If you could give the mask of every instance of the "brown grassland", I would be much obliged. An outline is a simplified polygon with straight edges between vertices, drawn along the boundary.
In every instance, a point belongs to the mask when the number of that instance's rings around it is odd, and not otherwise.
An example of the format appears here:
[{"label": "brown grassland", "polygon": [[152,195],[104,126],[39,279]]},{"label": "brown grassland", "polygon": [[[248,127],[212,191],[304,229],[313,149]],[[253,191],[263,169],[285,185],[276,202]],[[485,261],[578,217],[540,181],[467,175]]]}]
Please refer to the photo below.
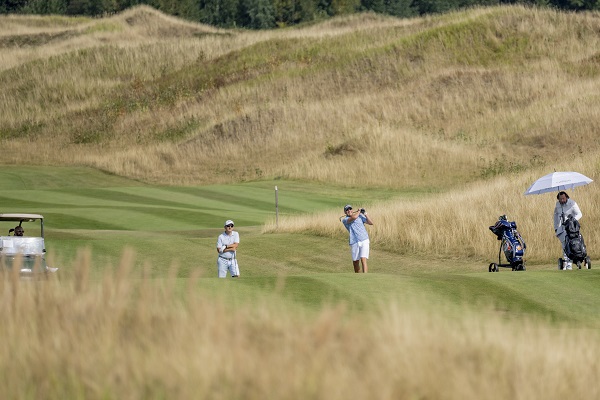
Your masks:
[{"label": "brown grassland", "polygon": [[52,280],[40,285],[20,281],[16,273],[0,278],[0,313],[2,317],[0,355],[1,384],[4,399],[57,399],[70,398],[93,399],[342,399],[533,399],[597,398],[600,393],[596,378],[600,372],[596,357],[600,352],[600,339],[595,331],[557,326],[550,328],[539,321],[508,319],[490,309],[487,313],[466,308],[457,310],[438,304],[433,308],[390,302],[380,305],[375,312],[349,315],[343,305],[324,306],[314,313],[292,312],[266,294],[249,306],[232,309],[225,296],[216,299],[197,290],[198,274],[189,277],[184,293],[177,292],[172,270],[168,279],[157,281],[133,275],[130,269],[132,254],[126,252],[118,269],[113,273],[105,273],[100,283],[90,280],[89,253],[82,252],[77,262],[78,277],[71,281]]},{"label": "brown grassland", "polygon": [[[169,17],[147,7],[137,7],[120,14],[100,19],[0,15],[0,165],[86,166],[159,185],[197,185],[267,179],[315,181],[355,187],[431,190],[426,199],[366,204],[377,223],[369,233],[374,247],[442,259],[488,259],[498,251],[490,232],[472,230],[503,213],[517,220],[527,241],[536,243],[527,256],[532,269],[554,261],[558,243],[550,231],[554,196],[522,196],[534,179],[556,170],[576,170],[596,180],[600,173],[600,15],[513,7],[482,8],[429,17],[402,20],[371,14],[352,15],[301,27],[270,31],[222,30]],[[466,306],[459,318],[442,308],[411,307],[399,314],[396,303],[381,305],[374,314],[348,315],[342,306],[326,307],[314,313],[291,313],[266,297],[260,305],[231,310],[224,299],[207,298],[193,289],[199,276],[189,278],[184,294],[175,289],[174,278],[161,281],[129,276],[130,259],[126,253],[118,271],[97,281],[88,279],[89,257],[82,253],[76,279],[39,285],[6,274],[0,281],[2,391],[4,398],[181,399],[199,398],[226,399],[358,398],[389,399],[527,399],[598,398],[600,338],[593,332],[534,322],[516,322],[495,312],[473,314]],[[339,238],[341,231],[330,223],[342,214],[338,211],[267,222],[262,232],[294,232]],[[600,212],[594,205],[600,190],[594,183],[571,193],[582,209],[588,248],[600,248]],[[65,335],[44,336],[55,330]]]}]

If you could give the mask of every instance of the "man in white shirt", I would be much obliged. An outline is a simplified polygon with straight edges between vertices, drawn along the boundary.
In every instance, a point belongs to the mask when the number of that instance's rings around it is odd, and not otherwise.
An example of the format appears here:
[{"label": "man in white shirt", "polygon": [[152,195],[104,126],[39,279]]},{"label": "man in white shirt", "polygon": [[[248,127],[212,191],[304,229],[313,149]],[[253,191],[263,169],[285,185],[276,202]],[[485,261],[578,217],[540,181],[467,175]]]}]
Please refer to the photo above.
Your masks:
[{"label": "man in white shirt", "polygon": [[240,277],[239,268],[236,256],[236,251],[239,244],[239,233],[233,230],[234,226],[234,222],[231,220],[227,220],[224,225],[225,231],[219,235],[217,242],[217,251],[219,255],[217,259],[218,275],[219,278],[225,278],[229,270],[231,277]]},{"label": "man in white shirt", "polygon": [[564,269],[568,270],[572,270],[572,260],[569,259],[564,251],[567,238],[567,234],[563,225],[563,224],[570,215],[575,219],[578,220],[583,216],[577,204],[574,200],[570,199],[567,193],[563,191],[560,191],[557,196],[557,200],[553,216],[553,222],[556,235],[559,240],[560,240],[563,252]]}]

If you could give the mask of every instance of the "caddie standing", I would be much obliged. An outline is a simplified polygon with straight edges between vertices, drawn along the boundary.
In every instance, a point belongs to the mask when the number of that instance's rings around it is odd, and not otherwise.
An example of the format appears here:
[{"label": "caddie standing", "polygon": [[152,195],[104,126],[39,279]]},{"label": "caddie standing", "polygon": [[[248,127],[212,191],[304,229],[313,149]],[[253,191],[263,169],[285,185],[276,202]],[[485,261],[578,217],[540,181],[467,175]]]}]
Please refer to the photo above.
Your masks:
[{"label": "caddie standing", "polygon": [[561,243],[563,254],[563,259],[565,263],[563,270],[572,270],[572,260],[569,259],[565,250],[566,246],[567,236],[564,225],[563,225],[569,216],[571,216],[578,221],[582,218],[582,213],[576,202],[570,198],[568,194],[564,191],[560,191],[557,195],[557,200],[553,216],[553,222],[555,233]]},{"label": "caddie standing", "polygon": [[236,256],[236,251],[239,244],[239,236],[238,232],[234,231],[234,222],[231,220],[227,220],[224,225],[225,231],[219,235],[217,242],[217,248],[218,256],[217,260],[218,274],[218,278],[226,278],[228,270],[230,273],[231,277],[240,277],[239,268]]}]

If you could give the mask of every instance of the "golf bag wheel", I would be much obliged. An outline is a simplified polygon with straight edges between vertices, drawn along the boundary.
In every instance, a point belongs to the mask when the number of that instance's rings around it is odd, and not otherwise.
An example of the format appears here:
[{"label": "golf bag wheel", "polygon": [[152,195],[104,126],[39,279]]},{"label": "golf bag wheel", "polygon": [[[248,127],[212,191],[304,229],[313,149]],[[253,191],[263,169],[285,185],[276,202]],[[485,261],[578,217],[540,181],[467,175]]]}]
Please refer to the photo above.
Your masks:
[{"label": "golf bag wheel", "polygon": [[512,267],[512,271],[524,271],[525,269],[525,268],[524,264],[517,264]]},{"label": "golf bag wheel", "polygon": [[489,272],[498,272],[498,267],[496,263],[490,263],[489,268]]},{"label": "golf bag wheel", "polygon": [[586,269],[591,269],[591,262],[589,257],[586,257],[585,261],[586,265]]},{"label": "golf bag wheel", "polygon": [[561,258],[559,258],[558,261],[558,270],[563,270],[563,266],[564,260]]}]

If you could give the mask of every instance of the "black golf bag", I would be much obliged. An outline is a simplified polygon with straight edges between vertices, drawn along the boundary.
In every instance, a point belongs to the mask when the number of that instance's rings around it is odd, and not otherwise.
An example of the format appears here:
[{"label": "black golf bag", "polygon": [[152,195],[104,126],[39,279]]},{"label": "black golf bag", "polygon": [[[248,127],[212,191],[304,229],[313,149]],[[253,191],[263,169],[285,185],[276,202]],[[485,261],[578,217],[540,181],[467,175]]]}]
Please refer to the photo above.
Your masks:
[{"label": "black golf bag", "polygon": [[[488,227],[496,236],[501,242],[498,257],[498,263],[491,263],[489,266],[489,272],[497,272],[499,267],[506,267],[510,268],[514,271],[522,271],[526,270],[524,256],[526,248],[526,244],[517,229],[516,221],[508,221],[506,215],[501,215],[495,225]],[[501,254],[504,253],[508,264],[501,263]]]},{"label": "black golf bag", "polygon": [[566,256],[580,268],[582,262],[585,262],[587,270],[591,268],[591,264],[588,255],[584,239],[580,232],[580,225],[578,221],[570,215],[563,223],[566,235],[564,242],[564,251]]}]

